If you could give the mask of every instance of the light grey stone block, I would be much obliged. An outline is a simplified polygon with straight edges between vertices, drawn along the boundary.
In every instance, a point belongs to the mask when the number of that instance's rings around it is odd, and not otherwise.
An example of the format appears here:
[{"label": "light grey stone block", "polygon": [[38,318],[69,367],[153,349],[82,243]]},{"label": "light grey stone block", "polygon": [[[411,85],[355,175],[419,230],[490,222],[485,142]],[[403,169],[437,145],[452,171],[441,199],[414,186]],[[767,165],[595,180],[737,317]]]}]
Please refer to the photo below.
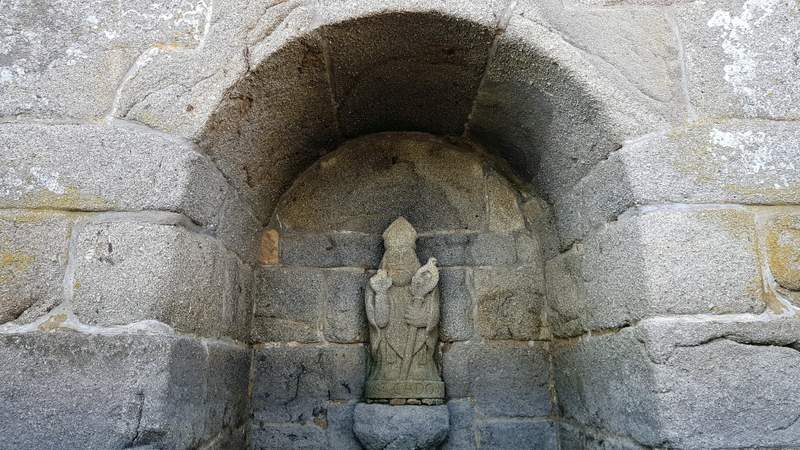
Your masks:
[{"label": "light grey stone block", "polygon": [[532,340],[540,338],[542,327],[542,316],[545,305],[545,289],[544,271],[541,264],[517,266],[512,268],[478,267],[473,269],[472,287],[474,294],[474,301],[477,305],[477,328],[483,338],[490,339]]},{"label": "light grey stone block", "polygon": [[76,232],[75,265],[71,283],[71,304],[73,312],[84,323],[104,325],[116,325],[151,319],[161,321],[180,331],[207,336],[219,336],[229,333],[240,337],[248,321],[247,299],[242,296],[241,283],[247,282],[247,277],[242,277],[233,255],[225,251],[215,239],[188,230],[182,226],[148,223],[157,217],[143,216],[136,222],[138,216],[118,215],[99,219],[81,226]]},{"label": "light grey stone block", "polygon": [[334,233],[285,233],[281,235],[280,246],[280,252],[281,264],[289,266],[300,266],[330,268],[335,267],[358,267],[374,269],[379,266],[382,248],[382,237],[378,234],[350,233],[346,232]]},{"label": "light grey stone block", "polygon": [[447,405],[450,416],[450,425],[447,440],[442,446],[442,450],[474,450],[478,448],[477,435],[477,431],[475,421],[475,408],[472,401],[468,399],[453,399],[447,402]]},{"label": "light grey stone block", "polygon": [[272,268],[263,267],[256,269],[255,280],[254,312],[252,330],[252,339],[256,342],[290,341],[307,342],[319,342],[321,338],[324,279],[321,270],[298,268]]},{"label": "light grey stone block", "polygon": [[586,302],[587,296],[585,289],[586,285],[583,280],[581,264],[583,255],[583,245],[577,244],[568,251],[554,257],[547,262],[545,276],[547,288],[546,298],[548,323],[553,334],[559,337],[579,335],[586,331],[585,324],[588,315]]},{"label": "light grey stone block", "polygon": [[12,321],[23,323],[32,321],[61,303],[64,297],[63,281],[68,258],[68,239],[73,226],[79,215],[67,213],[12,210],[0,211],[0,303],[0,324]]},{"label": "light grey stone block", "polygon": [[616,436],[612,436],[562,422],[558,423],[558,438],[561,448],[573,450],[643,450],[646,448],[628,439]]},{"label": "light grey stone block", "polygon": [[368,328],[365,311],[364,300],[364,294],[370,274],[360,269],[339,269],[324,271],[325,285],[325,321],[324,336],[327,341],[339,343],[349,343],[366,342],[368,338]]},{"label": "light grey stone block", "polygon": [[[154,448],[194,448],[217,433],[224,421],[242,420],[242,409],[233,409],[226,419],[215,413],[221,404],[236,405],[245,400],[246,390],[238,381],[247,380],[246,361],[231,364],[216,357],[211,361],[202,343],[192,339],[167,336],[125,335],[90,335],[71,332],[32,333],[0,335],[0,351],[4,364],[2,369],[4,382],[0,388],[4,406],[0,412],[0,434],[4,448],[24,449],[120,449],[150,445]],[[231,382],[218,383],[219,378],[209,372],[213,363],[216,373],[228,371]],[[233,349],[228,354],[235,360],[247,357],[245,349]],[[226,383],[231,389],[219,389]]]},{"label": "light grey stone block", "polygon": [[760,2],[714,0],[702,3],[688,2],[676,8],[676,20],[685,49],[689,97],[698,114],[708,117],[753,117],[783,119],[797,119],[800,115],[800,68],[797,64],[797,49],[795,44],[800,38],[800,31],[796,25],[800,17],[800,9],[795,2],[776,0]]},{"label": "light grey stone block", "polygon": [[790,383],[780,382],[797,376],[799,354],[797,350],[800,328],[796,319],[755,320],[686,319],[647,319],[638,326],[610,335],[592,337],[556,346],[554,358],[558,396],[564,416],[585,424],[629,436],[645,445],[684,448],[791,447],[798,445],[798,409],[797,392]]},{"label": "light grey stone block", "polygon": [[249,418],[249,384],[251,360],[251,352],[248,348],[221,342],[210,342],[206,344],[208,356],[207,391],[207,399],[204,411],[206,419],[206,439],[217,438],[220,448],[226,448],[222,445],[227,442],[232,444],[230,448],[235,448],[232,443],[239,439],[234,430],[244,427]]},{"label": "light grey stone block", "polygon": [[[483,343],[471,342],[457,342],[446,346],[443,350],[442,362],[444,379],[448,398],[475,397],[477,411],[489,416],[536,417],[549,415],[551,411],[550,396],[548,387],[549,367],[546,343],[490,342]],[[496,381],[503,380],[501,384]]]},{"label": "light grey stone block", "polygon": [[296,449],[323,449],[327,448],[327,440],[325,430],[315,425],[289,423],[283,424],[258,424],[257,422],[251,425],[250,434],[250,449],[255,450]]},{"label": "light grey stone block", "polygon": [[354,414],[354,432],[366,450],[380,450],[384,449],[399,450],[432,450],[437,448],[447,437],[449,426],[449,414],[447,405],[429,406],[394,406],[382,404],[376,404],[358,403],[355,407]]},{"label": "light grey stone block", "polygon": [[328,448],[332,449],[351,450],[362,450],[362,447],[353,431],[353,412],[355,408],[355,403],[329,403],[327,406],[327,427],[326,431]]},{"label": "light grey stone block", "polygon": [[0,96],[5,99],[0,108],[0,116],[66,119],[93,119],[106,114],[112,108],[118,87],[139,55],[149,47],[157,45],[168,48],[185,48],[200,44],[211,8],[203,2],[196,4],[174,0],[154,4],[144,1],[134,1],[121,4],[96,0],[76,3],[31,4],[27,1],[8,4],[0,21],[0,29],[15,31],[5,36],[1,49],[3,57],[0,67]]},{"label": "light grey stone block", "polygon": [[516,240],[513,234],[497,233],[479,233],[472,235],[467,250],[467,259],[465,262],[469,265],[478,265],[482,266],[497,265],[506,265],[516,263]]},{"label": "light grey stone block", "polygon": [[439,338],[442,342],[463,341],[472,338],[474,334],[474,303],[471,288],[472,269],[464,268],[441,268],[440,273],[440,290],[441,294],[440,305]]},{"label": "light grey stone block", "polygon": [[126,210],[130,211],[155,210],[179,212],[204,225],[213,225],[226,193],[229,188],[222,175],[208,158],[195,151],[190,143],[133,126],[16,124],[0,124],[0,208],[47,208],[89,211]]},{"label": "light grey stone block", "polygon": [[556,201],[561,239],[565,245],[582,238],[593,229],[603,225],[633,206],[666,203],[699,203],[794,204],[800,203],[800,179],[793,168],[800,165],[800,156],[795,150],[800,138],[800,126],[791,122],[774,122],[743,120],[728,120],[676,129],[668,133],[659,134],[627,144],[598,165],[570,191]]},{"label": "light grey stone block", "polygon": [[557,448],[556,425],[552,422],[541,420],[490,419],[483,421],[478,425],[481,449],[502,450],[528,449],[537,450],[548,450]]},{"label": "light grey stone block", "polygon": [[[646,211],[639,215],[624,216],[600,230],[585,241],[579,254],[575,253],[569,257],[580,259],[580,271],[575,271],[577,262],[573,259],[561,268],[561,274],[551,279],[552,288],[557,290],[562,286],[572,286],[554,296],[552,305],[560,310],[564,317],[556,317],[555,327],[580,327],[563,333],[572,334],[582,326],[591,329],[620,327],[645,317],[663,314],[692,314],[759,313],[765,309],[760,268],[757,254],[754,219],[749,212],[736,208],[720,208],[714,209],[687,208]],[[557,265],[551,265],[551,276],[557,269]]]},{"label": "light grey stone block", "polygon": [[361,397],[366,376],[366,352],[364,347],[360,345],[322,347],[318,346],[256,347],[255,354],[253,384],[252,409],[255,423],[312,423],[325,407],[327,400],[354,400]]}]

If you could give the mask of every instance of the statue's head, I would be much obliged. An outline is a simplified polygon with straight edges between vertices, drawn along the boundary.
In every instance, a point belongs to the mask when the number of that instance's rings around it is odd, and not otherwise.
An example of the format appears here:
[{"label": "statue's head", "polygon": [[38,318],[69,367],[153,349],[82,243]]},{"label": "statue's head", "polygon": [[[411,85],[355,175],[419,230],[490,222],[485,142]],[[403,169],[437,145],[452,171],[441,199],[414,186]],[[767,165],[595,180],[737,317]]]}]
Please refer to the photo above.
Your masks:
[{"label": "statue's head", "polygon": [[383,236],[385,251],[380,267],[388,272],[393,281],[393,285],[398,286],[408,285],[415,272],[420,266],[416,253],[416,243],[417,233],[413,226],[403,217],[399,217],[384,231]]}]

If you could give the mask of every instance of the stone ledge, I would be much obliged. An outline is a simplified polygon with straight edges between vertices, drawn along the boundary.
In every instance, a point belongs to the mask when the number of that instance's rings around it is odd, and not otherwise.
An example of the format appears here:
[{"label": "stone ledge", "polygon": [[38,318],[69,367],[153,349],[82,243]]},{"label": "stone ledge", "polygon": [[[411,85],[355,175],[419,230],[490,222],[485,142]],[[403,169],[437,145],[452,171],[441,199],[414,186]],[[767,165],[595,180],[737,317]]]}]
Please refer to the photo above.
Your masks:
[{"label": "stone ledge", "polygon": [[237,427],[246,421],[249,351],[238,347],[181,337],[130,334],[104,335],[59,331],[47,333],[0,334],[0,357],[5,363],[0,369],[4,381],[0,387],[0,395],[5,401],[0,414],[0,429],[4,444],[18,450],[36,450],[57,442],[62,448],[73,448],[105,450],[151,445],[157,447],[188,448],[209,440],[226,427]]},{"label": "stone ledge", "polygon": [[586,425],[631,437],[644,445],[685,448],[792,447],[800,445],[800,422],[795,421],[800,414],[800,397],[793,384],[784,382],[800,377],[800,322],[796,319],[774,319],[697,317],[688,318],[651,319],[613,334],[587,337],[554,344],[555,385],[564,416]]}]

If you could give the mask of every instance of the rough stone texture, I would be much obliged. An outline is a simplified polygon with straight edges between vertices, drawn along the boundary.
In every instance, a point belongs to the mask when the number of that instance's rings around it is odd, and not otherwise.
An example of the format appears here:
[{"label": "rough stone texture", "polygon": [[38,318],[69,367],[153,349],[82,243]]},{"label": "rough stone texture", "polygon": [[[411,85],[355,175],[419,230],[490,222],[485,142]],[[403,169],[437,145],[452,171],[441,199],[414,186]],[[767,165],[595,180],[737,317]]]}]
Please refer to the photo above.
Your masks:
[{"label": "rough stone texture", "polygon": [[325,270],[325,323],[324,336],[327,341],[339,343],[354,343],[367,341],[367,323],[364,305],[364,293],[370,274],[360,269]]},{"label": "rough stone texture", "polygon": [[37,212],[14,210],[0,211],[0,324],[15,320],[19,323],[28,322],[37,318],[62,302],[63,298],[63,280],[68,258],[68,240],[75,222],[80,216],[76,214],[53,212]]},{"label": "rough stone texture", "polygon": [[516,231],[525,229],[525,223],[519,205],[517,196],[508,181],[501,176],[495,173],[488,173],[486,180],[486,197],[487,219],[487,227],[489,231],[500,232]]},{"label": "rough stone texture", "polygon": [[800,68],[797,63],[797,42],[800,38],[800,30],[796,25],[800,17],[800,8],[795,1],[783,0],[747,1],[739,0],[715,0],[704,2],[689,2],[676,8],[676,20],[685,49],[689,99],[700,115],[714,117],[754,117],[784,119],[797,119],[800,115]]},{"label": "rough stone texture", "polygon": [[[279,19],[271,25],[258,25],[267,31],[273,26],[278,26],[281,36],[276,39],[266,39],[262,48],[250,48],[249,52],[263,54],[264,62],[250,67],[250,71],[229,88],[199,134],[199,145],[212,156],[222,170],[254,208],[257,217],[264,220],[283,192],[298,175],[339,139],[323,55],[322,44],[314,37],[308,36],[286,42],[287,34],[291,34],[306,21],[305,8],[298,7],[297,2],[287,2],[281,9],[287,23]],[[264,18],[267,23],[273,17],[271,12]],[[279,42],[287,45],[278,47]]]},{"label": "rough stone texture", "polygon": [[419,233],[441,230],[484,230],[486,221],[484,161],[480,154],[470,147],[455,145],[437,137],[421,133],[400,133],[369,136],[350,141],[322,159],[308,170],[295,184],[282,200],[276,212],[276,221],[285,230],[322,232],[331,231],[351,231],[379,234],[400,215],[412,222]]},{"label": "rough stone texture", "polygon": [[361,450],[362,448],[358,440],[353,431],[353,415],[356,404],[347,402],[349,403],[329,403],[327,407],[327,422],[328,426],[327,430],[328,446],[327,448],[340,450]]},{"label": "rough stone texture", "polygon": [[392,406],[388,405],[359,403],[355,406],[354,417],[354,432],[366,450],[434,450],[447,438],[449,426],[449,414],[447,405],[431,406]]},{"label": "rough stone texture", "polygon": [[582,245],[580,251],[572,252],[567,261],[550,263],[552,307],[556,310],[554,327],[571,335],[583,329],[598,329],[620,327],[645,317],[661,314],[726,313],[758,313],[765,309],[760,268],[757,254],[754,218],[747,212],[736,208],[704,209],[689,208],[648,212],[621,218],[600,230]]},{"label": "rough stone texture", "polygon": [[92,211],[121,210],[159,210],[179,212],[202,224],[216,224],[215,219],[229,188],[225,180],[208,158],[198,153],[186,142],[136,127],[124,126],[21,124],[0,124],[0,208],[47,208]]},{"label": "rough stone texture", "polygon": [[281,264],[287,266],[302,266],[327,268],[332,267],[351,267],[376,268],[380,262],[382,247],[382,240],[380,234],[369,234],[345,232],[333,232],[331,233],[284,233],[281,240],[280,257]]},{"label": "rough stone texture", "polygon": [[[474,23],[437,15],[388,14],[325,27],[320,31],[330,47],[334,97],[345,136],[356,136],[372,132],[391,130],[418,130],[455,135],[460,134],[472,106],[471,101],[477,89],[493,37],[493,30]],[[404,38],[410,35],[415,39]]]},{"label": "rough stone texture", "polygon": [[442,266],[474,266],[509,265],[525,259],[518,256],[518,234],[502,233],[466,233],[454,232],[452,233],[438,233],[420,236],[417,243],[418,253],[421,260],[425,260],[434,255]]},{"label": "rough stone texture", "polygon": [[480,449],[501,450],[524,449],[539,450],[547,450],[556,448],[557,444],[555,424],[549,421],[537,420],[492,419],[479,423]]},{"label": "rough stone texture", "polygon": [[152,46],[167,48],[191,47],[198,45],[203,36],[210,7],[203,2],[167,1],[154,4],[144,1],[127,2],[123,4],[97,0],[88,2],[33,4],[27,1],[16,1],[6,4],[0,22],[4,37],[0,50],[0,95],[4,100],[0,110],[0,116],[19,117],[90,119],[106,114],[112,107],[118,87],[141,52]]},{"label": "rough stone texture", "polygon": [[793,447],[798,445],[800,424],[796,419],[800,414],[796,390],[791,383],[781,382],[798,376],[800,324],[796,319],[757,320],[681,319],[648,319],[639,325],[611,335],[590,337],[557,345],[554,352],[558,396],[564,417],[631,437],[644,445],[684,448]]},{"label": "rough stone texture", "polygon": [[558,426],[558,438],[562,449],[579,450],[644,450],[644,447],[633,442],[628,439],[601,434],[562,422]]},{"label": "rough stone texture", "polygon": [[502,339],[531,340],[539,338],[542,325],[542,317],[545,301],[545,290],[544,271],[541,264],[525,265],[514,268],[479,267],[474,269],[473,285],[477,314],[478,330],[485,339]]},{"label": "rough stone texture", "polygon": [[321,449],[328,448],[325,431],[316,425],[312,425],[291,423],[285,424],[263,424],[257,427],[253,427],[250,432],[251,450],[299,449]]},{"label": "rough stone texture", "polygon": [[[145,447],[160,448],[184,448],[195,447],[215,436],[224,428],[238,426],[245,421],[249,351],[227,345],[205,346],[197,340],[165,336],[125,335],[88,335],[71,332],[0,334],[0,353],[5,364],[2,369],[4,382],[0,388],[0,396],[5,400],[0,416],[4,447],[22,450],[42,448],[42,442],[54,449],[95,449],[102,450]],[[228,411],[221,415],[222,404]]]},{"label": "rough stone texture", "polygon": [[559,229],[562,241],[566,245],[585,236],[591,230],[615,218],[632,206],[665,203],[707,203],[790,204],[800,203],[800,180],[794,168],[800,166],[800,156],[795,148],[800,139],[800,126],[791,122],[774,122],[743,120],[729,120],[711,124],[698,124],[655,135],[627,144],[598,165],[570,191],[556,202]]},{"label": "rough stone texture", "polygon": [[73,312],[83,323],[109,325],[125,324],[148,319],[159,320],[180,331],[207,336],[226,336],[242,339],[246,338],[250,315],[249,272],[213,238],[192,232],[179,225],[153,223],[149,221],[159,218],[146,216],[139,218],[129,215],[116,215],[82,225],[76,232],[75,256],[73,272],[66,282]]},{"label": "rough stone texture", "polygon": [[[791,291],[800,291],[800,216],[793,214],[781,214],[770,218],[767,227],[766,241],[767,245],[767,255],[770,271],[779,285]],[[794,295],[799,302],[800,295]]]},{"label": "rough stone texture", "polygon": [[450,425],[447,439],[441,450],[474,450],[478,448],[477,435],[475,424],[475,408],[473,402],[468,399],[454,399],[447,402],[450,419]]},{"label": "rough stone texture", "polygon": [[312,424],[317,422],[325,407],[326,402],[330,400],[355,400],[361,398],[366,374],[366,350],[363,345],[327,346],[274,346],[256,347],[253,378],[252,406],[254,425],[290,423],[299,424]]},{"label": "rough stone texture", "polygon": [[[619,146],[625,136],[635,136],[664,123],[663,105],[634,88],[619,73],[619,68],[610,67],[601,59],[572,46],[554,31],[551,24],[543,25],[521,15],[513,15],[504,33],[499,37],[496,50],[489,64],[468,125],[469,132],[508,161],[515,170],[528,178],[535,178],[546,195],[555,197],[587,173],[596,164]],[[648,68],[645,72],[649,74],[654,66],[669,68],[670,64],[662,59],[674,52],[663,18],[657,14],[622,11],[615,20],[627,24],[618,28],[621,33],[631,33],[618,38],[647,46],[647,55],[640,64]],[[596,17],[571,27],[582,41],[607,43],[609,38],[606,28],[609,18]],[[593,34],[602,34],[602,38],[581,37],[589,24]],[[628,73],[638,73],[632,66],[623,68]],[[613,87],[605,80],[614,79]]]},{"label": "rough stone texture", "polygon": [[474,334],[474,303],[471,287],[472,270],[465,268],[441,268],[440,273],[440,282],[441,296],[439,330],[439,338],[441,342],[462,341],[472,338]]},{"label": "rough stone texture", "polygon": [[551,407],[548,386],[548,369],[547,344],[541,343],[491,342],[484,343],[472,342],[457,342],[444,347],[442,357],[443,377],[447,387],[447,398],[475,397],[477,410],[488,416],[528,416],[533,417],[550,415]]},{"label": "rough stone texture", "polygon": [[312,269],[284,268],[269,268],[263,267],[256,270],[255,278],[254,309],[252,325],[252,338],[254,342],[299,341],[297,342],[317,342],[321,340],[322,320],[322,308],[324,300],[324,279],[321,271]]}]

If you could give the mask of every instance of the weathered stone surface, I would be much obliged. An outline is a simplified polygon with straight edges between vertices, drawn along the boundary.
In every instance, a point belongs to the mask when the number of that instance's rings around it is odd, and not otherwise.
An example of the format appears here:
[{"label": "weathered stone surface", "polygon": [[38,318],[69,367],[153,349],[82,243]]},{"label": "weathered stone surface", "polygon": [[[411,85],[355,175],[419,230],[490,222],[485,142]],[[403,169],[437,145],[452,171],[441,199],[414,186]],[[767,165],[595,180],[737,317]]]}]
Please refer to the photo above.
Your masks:
[{"label": "weathered stone surface", "polygon": [[493,29],[463,20],[434,14],[387,14],[363,18],[357,22],[347,22],[322,28],[321,33],[330,46],[334,85],[334,96],[346,136],[355,136],[378,131],[422,130],[447,135],[460,135],[469,114],[493,38]]},{"label": "weathered stone surface", "polygon": [[369,276],[364,270],[358,269],[339,269],[324,271],[325,289],[325,319],[324,336],[327,341],[339,343],[349,343],[366,342],[368,337],[367,323],[363,299]]},{"label": "weathered stone surface", "polygon": [[426,234],[418,238],[418,252],[422,260],[435,256],[442,266],[503,265],[512,264],[528,256],[518,254],[518,234],[504,233],[474,233],[451,232],[445,233]]},{"label": "weathered stone surface", "polygon": [[394,133],[362,137],[348,142],[323,158],[306,171],[282,200],[276,212],[276,216],[285,230],[303,232],[350,231],[379,234],[396,218],[402,216],[414,224],[420,233],[442,230],[484,230],[485,208],[483,157],[473,149],[456,145],[437,137],[421,133]]},{"label": "weathered stone surface", "polygon": [[257,424],[257,422],[251,426],[250,435],[251,449],[256,450],[297,449],[321,449],[328,448],[325,430],[313,424],[298,424],[294,423],[276,424]]},{"label": "weathered stone surface", "polygon": [[565,417],[613,432],[630,436],[642,444],[682,448],[789,447],[798,446],[798,394],[791,384],[780,382],[798,376],[800,324],[795,318],[769,321],[748,320],[676,319],[647,319],[639,325],[611,335],[590,337],[557,345],[554,352],[558,397]]},{"label": "weathered stone surface", "polygon": [[256,347],[252,406],[254,423],[315,423],[315,417],[320,416],[328,400],[358,400],[363,394],[364,381],[366,377],[366,350],[360,345],[322,347],[312,346]]},{"label": "weathered stone surface", "polygon": [[[575,321],[578,312],[577,321],[571,324],[554,322],[554,328],[565,327],[577,330],[576,325],[592,329],[619,327],[642,318],[660,314],[729,313],[758,313],[765,309],[756,243],[754,219],[750,213],[736,208],[700,209],[686,209],[644,210],[641,215],[624,216],[600,230],[584,242],[581,251],[569,257],[580,259],[580,270],[575,270],[578,264],[574,259],[560,269],[569,269],[551,279],[552,289],[559,290],[563,286],[575,286],[556,294],[554,305],[564,316],[555,320]],[[551,265],[551,277],[558,269],[557,265]]]},{"label": "weathered stone surface", "polygon": [[267,266],[274,266],[280,264],[280,234],[278,230],[272,229],[267,229],[262,232],[261,237],[259,242],[258,263]]},{"label": "weathered stone surface", "polygon": [[794,2],[784,0],[746,1],[741,0],[729,1],[715,0],[701,3],[689,2],[676,8],[677,22],[685,50],[689,96],[692,104],[702,116],[753,117],[795,119],[800,117],[800,68],[797,64],[796,42],[800,39],[800,29],[795,25],[800,18],[800,7]]},{"label": "weathered stone surface", "polygon": [[379,263],[382,249],[381,235],[348,232],[332,233],[283,233],[280,252],[281,258],[281,264],[289,266],[300,266],[328,268],[333,267],[350,267],[377,268]]},{"label": "weathered stone surface", "polygon": [[379,404],[360,403],[355,406],[354,417],[354,432],[366,450],[390,449],[395,450],[434,450],[446,439],[449,427],[449,414],[447,405],[431,406],[394,406]]},{"label": "weathered stone surface", "polygon": [[568,193],[557,200],[556,204],[562,241],[566,245],[575,240],[583,238],[589,231],[612,220],[632,206],[663,203],[706,203],[791,204],[800,203],[800,178],[794,168],[800,165],[800,156],[796,150],[796,143],[800,141],[800,126],[791,122],[777,122],[730,120],[708,125],[695,125],[652,136],[627,144],[598,165]]},{"label": "weathered stone surface", "polygon": [[[242,275],[235,256],[225,251],[219,243],[208,236],[192,232],[181,226],[156,222],[163,216],[139,216],[123,214],[106,216],[81,226],[76,232],[75,265],[72,277],[68,279],[72,310],[83,323],[107,325],[125,324],[148,319],[160,320],[180,331],[207,336],[225,336],[242,337],[249,315],[249,296],[246,291],[247,275]],[[173,218],[169,215],[162,217],[168,221]]]},{"label": "weathered stone surface", "polygon": [[[666,120],[657,110],[663,106],[626,83],[619,83],[622,76],[597,58],[572,46],[549,25],[545,26],[515,14],[498,40],[496,50],[489,64],[468,125],[469,132],[510,163],[513,168],[527,178],[535,178],[545,194],[556,197],[588,172],[591,168],[619,146],[625,137],[638,135],[651,130]],[[664,29],[663,18],[655,21],[647,19],[635,25],[640,34]],[[647,67],[662,54],[668,55],[671,49],[656,50],[641,63]],[[601,18],[591,28],[603,36],[602,42],[608,42],[608,36]],[[621,22],[629,20],[634,12],[619,12]],[[662,35],[653,41],[656,48],[664,48]],[[583,25],[574,26],[575,34],[582,35]],[[633,42],[644,42],[650,40],[634,37]],[[605,80],[614,79],[613,87]],[[600,70],[595,67],[594,61],[604,69]],[[580,40],[592,41],[591,36]],[[644,18],[651,13],[641,12]],[[657,66],[665,66],[659,60]]]},{"label": "weathered stone surface", "polygon": [[254,309],[252,328],[252,339],[256,342],[295,341],[302,342],[316,342],[321,341],[323,293],[324,279],[321,271],[312,269],[298,268],[275,268],[261,267],[256,270],[255,278]]},{"label": "weathered stone surface", "polygon": [[28,322],[37,318],[63,301],[63,280],[68,258],[68,241],[73,224],[80,216],[68,213],[8,210],[0,212],[0,324],[15,320],[19,322]]},{"label": "weathered stone surface", "polygon": [[[548,358],[546,354],[547,344],[541,343],[489,342],[485,343],[469,342],[458,342],[446,346],[443,350],[442,363],[448,398],[474,397],[478,411],[487,416],[548,416],[551,411],[550,399],[548,387]],[[503,380],[502,384],[496,381]]]},{"label": "weathered stone surface", "polygon": [[491,419],[482,422],[478,425],[480,440],[480,448],[494,450],[530,449],[535,450],[547,450],[557,448],[556,426],[553,422],[542,420]]},{"label": "weathered stone surface", "polygon": [[472,269],[462,268],[443,268],[440,272],[441,297],[439,326],[440,340],[444,342],[469,340],[474,334],[474,303],[471,288]]},{"label": "weathered stone surface", "polygon": [[576,244],[573,248],[547,261],[545,276],[547,287],[546,292],[548,323],[553,334],[560,337],[581,335],[586,329],[584,322],[587,317],[585,284],[583,279],[581,265],[583,254],[583,244]]},{"label": "weathered stone surface", "polygon": [[249,414],[249,394],[248,390],[251,360],[251,351],[247,348],[216,341],[206,343],[208,363],[206,394],[206,400],[203,411],[206,419],[206,440],[218,435],[217,439],[220,450],[227,448],[235,448],[234,443],[242,437],[236,436],[235,430],[242,428],[247,422]]},{"label": "weathered stone surface", "polygon": [[16,124],[0,124],[0,208],[47,208],[92,211],[119,210],[159,210],[179,212],[202,224],[216,224],[215,219],[229,188],[225,180],[209,159],[195,151],[188,143],[135,127],[123,126]]},{"label": "weathered stone surface", "polygon": [[[0,334],[0,353],[5,364],[2,369],[4,382],[0,388],[5,407],[0,410],[0,429],[5,447],[23,450],[46,447],[57,449],[120,449],[151,445],[155,448],[187,448],[196,446],[218,433],[221,427],[243,420],[244,409],[236,406],[245,401],[246,389],[240,383],[247,380],[247,351],[228,346],[224,349],[215,349],[213,353],[227,352],[235,362],[222,361],[217,357],[210,358],[201,342],[186,338],[137,335],[88,335],[71,332]],[[222,403],[232,407],[227,416],[213,413]],[[227,371],[227,380],[216,375]]]},{"label": "weathered stone surface", "polygon": [[545,288],[544,271],[541,264],[525,265],[513,268],[478,267],[473,270],[473,285],[475,300],[477,307],[477,327],[481,335],[487,339],[502,339],[531,340],[539,338],[542,325],[542,315],[545,303]]},{"label": "weathered stone surface", "polygon": [[[288,16],[285,26],[277,26],[281,38],[262,40],[263,46],[252,46],[248,51],[264,63],[254,62],[248,73],[229,88],[218,105],[203,106],[213,111],[198,134],[199,145],[215,160],[220,168],[253,207],[257,217],[264,220],[277,203],[279,198],[301,172],[315,161],[339,139],[321,44],[316,38],[309,36],[287,41],[288,36],[297,33],[297,26],[304,26],[306,8],[299,7],[298,2],[285,2],[279,9],[268,12],[257,28],[268,35],[270,28],[281,24],[282,18]],[[191,96],[202,96],[204,92],[202,87]],[[174,100],[168,94],[161,103]],[[300,16],[295,23],[295,13]],[[280,10],[278,17],[273,14]]]},{"label": "weathered stone surface", "polygon": [[98,0],[88,2],[33,4],[27,1],[18,1],[5,5],[4,13],[0,20],[0,29],[6,30],[3,43],[0,47],[0,96],[5,99],[0,109],[0,116],[25,117],[91,119],[106,114],[111,108],[119,85],[139,55],[150,46],[169,48],[191,47],[200,44],[211,8],[203,2],[185,2],[174,0],[154,4],[139,0],[122,4]]},{"label": "weathered stone surface", "polygon": [[340,450],[361,450],[362,448],[358,440],[353,431],[353,415],[355,407],[355,403],[329,403],[327,407],[327,434],[328,444],[327,448]]},{"label": "weathered stone surface", "polygon": [[455,399],[448,401],[447,405],[450,417],[450,426],[446,442],[442,445],[442,450],[474,450],[478,448],[476,424],[475,423],[475,408],[472,401],[468,399]]},{"label": "weathered stone surface", "polygon": [[800,291],[800,215],[781,214],[770,218],[767,228],[766,242],[767,246],[767,256],[771,273],[780,286],[793,291]]},{"label": "weathered stone surface", "polygon": [[519,207],[517,195],[511,185],[501,176],[493,172],[489,172],[486,179],[487,227],[489,231],[498,232],[503,232],[523,230],[525,227],[525,223]]},{"label": "weathered stone surface", "polygon": [[561,448],[573,450],[645,450],[645,447],[639,445],[628,439],[598,433],[562,422],[558,423],[558,438]]}]

